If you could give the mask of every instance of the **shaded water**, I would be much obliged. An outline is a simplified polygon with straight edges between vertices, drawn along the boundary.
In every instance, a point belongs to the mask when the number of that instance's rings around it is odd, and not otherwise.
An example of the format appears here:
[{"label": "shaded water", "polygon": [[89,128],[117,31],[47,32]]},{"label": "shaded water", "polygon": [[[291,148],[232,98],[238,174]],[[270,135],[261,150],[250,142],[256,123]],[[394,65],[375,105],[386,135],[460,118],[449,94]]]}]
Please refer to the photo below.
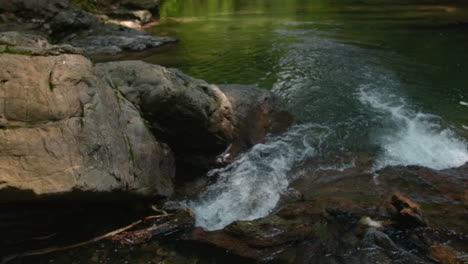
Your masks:
[{"label": "shaded water", "polygon": [[[289,171],[311,157],[333,157],[337,161],[365,152],[371,157],[374,170],[390,165],[420,165],[437,169],[459,166],[468,161],[468,7],[461,4],[393,4],[347,1],[253,0],[166,0],[161,10],[161,23],[154,28],[154,33],[178,36],[181,42],[145,59],[150,62],[178,68],[193,76],[215,83],[231,83],[254,84],[272,91],[285,99],[287,105],[300,124],[281,137],[271,138],[266,144],[257,146],[224,169],[210,172],[219,176],[218,182],[211,186],[195,201],[189,201],[188,205],[196,212],[198,224],[208,229],[218,229],[237,219],[253,219],[267,215],[272,210],[292,179]],[[344,166],[338,161],[334,166]]]}]

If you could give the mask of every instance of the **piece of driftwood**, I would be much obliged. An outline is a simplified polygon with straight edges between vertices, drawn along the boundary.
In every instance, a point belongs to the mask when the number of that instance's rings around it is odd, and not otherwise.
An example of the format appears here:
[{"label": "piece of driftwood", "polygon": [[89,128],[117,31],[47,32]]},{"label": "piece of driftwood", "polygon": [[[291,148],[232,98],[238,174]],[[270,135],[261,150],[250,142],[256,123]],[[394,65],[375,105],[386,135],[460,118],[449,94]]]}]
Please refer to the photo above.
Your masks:
[{"label": "piece of driftwood", "polygon": [[[166,223],[156,226],[152,226],[148,228],[142,229],[132,232],[126,232],[126,234],[118,237],[116,236],[144,222],[151,220],[169,217],[173,215],[166,213],[162,215],[154,215],[145,217],[130,224],[124,227],[118,229],[82,242],[77,243],[69,245],[62,247],[52,247],[36,250],[28,251],[21,253],[8,256],[2,259],[1,264],[4,264],[14,259],[30,256],[35,256],[77,248],[83,246],[99,241],[103,239],[110,238],[123,244],[137,244],[148,241],[153,236],[157,234],[161,234],[166,232],[171,231],[177,227],[172,224]],[[129,243],[130,239],[134,239],[135,240]],[[177,218],[173,221],[177,223]],[[162,230],[157,231],[158,227]],[[141,238],[138,240],[139,236]],[[123,242],[126,241],[127,243]]]},{"label": "piece of driftwood", "polygon": [[126,245],[134,245],[143,243],[148,241],[154,236],[174,230],[177,226],[169,223],[165,223],[160,225],[154,226],[134,231],[122,232],[111,237],[112,240],[120,243]]},{"label": "piece of driftwood", "polygon": [[[159,235],[166,234],[170,234],[178,229],[182,229],[188,226],[193,226],[193,213],[189,210],[181,210],[171,219],[161,224],[152,226],[137,230],[132,231],[128,231],[122,232],[111,237],[112,240],[124,245],[135,245],[143,243],[148,241],[154,237]],[[147,220],[160,218],[160,216],[151,216],[144,218]],[[164,211],[158,210],[156,211],[164,213],[162,216],[169,215]]]}]

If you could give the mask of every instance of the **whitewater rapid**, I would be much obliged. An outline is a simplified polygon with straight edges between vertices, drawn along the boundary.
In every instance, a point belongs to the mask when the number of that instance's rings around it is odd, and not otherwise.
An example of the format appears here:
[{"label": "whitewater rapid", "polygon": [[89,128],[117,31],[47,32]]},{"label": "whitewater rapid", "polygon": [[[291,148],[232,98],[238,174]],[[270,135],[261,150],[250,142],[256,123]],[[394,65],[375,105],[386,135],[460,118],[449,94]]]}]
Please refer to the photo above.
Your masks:
[{"label": "whitewater rapid", "polygon": [[196,214],[196,224],[208,230],[215,230],[220,229],[237,220],[251,220],[267,216],[276,205],[282,193],[286,191],[291,180],[288,172],[295,166],[307,159],[314,156],[320,148],[321,144],[330,132],[327,128],[312,124],[306,124],[293,127],[283,135],[271,138],[264,144],[257,144],[253,148],[226,167],[210,171],[209,175],[218,177],[217,181],[206,189],[197,200],[188,201],[187,206]]},{"label": "whitewater rapid", "polygon": [[443,120],[438,116],[413,110],[404,98],[373,87],[370,85],[364,85],[359,88],[357,95],[359,100],[365,105],[371,107],[371,111],[376,111],[378,118],[382,119],[383,128],[376,131],[378,145],[381,147],[381,151],[378,155],[374,163],[375,170],[394,165],[418,165],[435,169],[443,169],[460,166],[468,162],[468,145],[466,141],[457,135],[450,129],[443,126]]},{"label": "whitewater rapid", "polygon": [[[286,134],[276,137],[270,138],[267,143],[257,145],[224,168],[212,170],[208,174],[219,178],[205,190],[198,199],[187,201],[186,205],[196,214],[196,224],[208,230],[218,230],[237,220],[253,220],[269,215],[276,206],[282,194],[288,190],[288,186],[295,178],[290,171],[312,157],[328,155],[327,145],[336,138],[336,132],[329,127],[318,124],[309,123],[293,127]],[[380,146],[375,156],[373,170],[376,171],[387,166],[396,165],[418,165],[436,169],[442,169],[461,166],[468,161],[468,145],[466,141],[458,136],[451,130],[442,126],[440,117],[415,111],[410,107],[402,97],[387,93],[370,85],[361,85],[355,95],[356,99],[376,114],[376,118],[381,125],[369,135],[369,139]],[[333,170],[339,171],[354,165],[354,163],[347,164],[343,163],[332,166]],[[323,168],[308,168],[312,169],[325,169]]]}]

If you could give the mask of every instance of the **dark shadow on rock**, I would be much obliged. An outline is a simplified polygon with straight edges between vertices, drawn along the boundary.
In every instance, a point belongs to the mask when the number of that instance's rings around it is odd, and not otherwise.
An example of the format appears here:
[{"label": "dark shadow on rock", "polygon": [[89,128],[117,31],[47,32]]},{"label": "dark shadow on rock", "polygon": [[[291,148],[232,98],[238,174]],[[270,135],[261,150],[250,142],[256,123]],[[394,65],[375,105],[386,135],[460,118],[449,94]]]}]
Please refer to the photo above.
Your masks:
[{"label": "dark shadow on rock", "polygon": [[0,255],[4,256],[15,253],[55,246],[63,246],[87,240],[91,238],[127,225],[143,216],[155,214],[151,207],[151,200],[146,197],[120,192],[103,193],[76,191],[64,194],[42,195],[35,195],[31,192],[9,188],[0,192],[0,232],[2,236],[0,243]]}]

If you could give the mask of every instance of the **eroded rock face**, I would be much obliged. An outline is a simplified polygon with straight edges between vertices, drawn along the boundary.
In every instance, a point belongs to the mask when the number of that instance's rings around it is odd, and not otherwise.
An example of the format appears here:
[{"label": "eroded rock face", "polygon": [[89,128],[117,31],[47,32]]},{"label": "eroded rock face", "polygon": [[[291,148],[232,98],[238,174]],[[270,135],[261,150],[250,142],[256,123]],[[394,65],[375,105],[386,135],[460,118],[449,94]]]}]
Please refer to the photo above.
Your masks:
[{"label": "eroded rock face", "polygon": [[[173,192],[172,179],[174,172],[173,156],[170,149],[157,141],[147,128],[137,109],[115,90],[96,76],[91,62],[83,56],[75,54],[60,54],[52,56],[35,56],[7,53],[0,54],[0,113],[2,124],[0,131],[0,190],[14,190],[32,191],[36,194],[47,194],[69,192],[73,190],[90,191],[125,191],[131,193],[168,196]],[[26,50],[31,47],[14,46],[15,49]],[[51,45],[45,44],[44,51]],[[33,45],[33,49],[41,49]]]},{"label": "eroded rock face", "polygon": [[150,121],[154,131],[168,142],[175,152],[204,162],[202,156],[213,156],[225,150],[234,137],[234,128],[231,120],[232,116],[232,110],[230,102],[217,86],[208,84],[204,81],[196,79],[186,75],[175,69],[169,69],[139,61],[122,61],[97,64],[96,68],[99,75],[121,91],[123,95],[140,108],[146,119]]},{"label": "eroded rock face", "polygon": [[236,154],[264,141],[268,133],[280,133],[286,130],[292,123],[292,116],[284,110],[280,100],[267,91],[252,86],[232,85],[217,86],[209,84],[204,81],[190,77],[175,69],[170,69],[138,61],[122,61],[97,64],[96,69],[101,78],[106,79],[122,92],[130,101],[139,106],[146,119],[151,122],[155,132],[167,141],[177,154],[183,154],[184,161],[199,167],[206,167],[215,162],[215,157],[226,150],[223,156],[218,157],[217,162],[224,163],[229,162]]}]

